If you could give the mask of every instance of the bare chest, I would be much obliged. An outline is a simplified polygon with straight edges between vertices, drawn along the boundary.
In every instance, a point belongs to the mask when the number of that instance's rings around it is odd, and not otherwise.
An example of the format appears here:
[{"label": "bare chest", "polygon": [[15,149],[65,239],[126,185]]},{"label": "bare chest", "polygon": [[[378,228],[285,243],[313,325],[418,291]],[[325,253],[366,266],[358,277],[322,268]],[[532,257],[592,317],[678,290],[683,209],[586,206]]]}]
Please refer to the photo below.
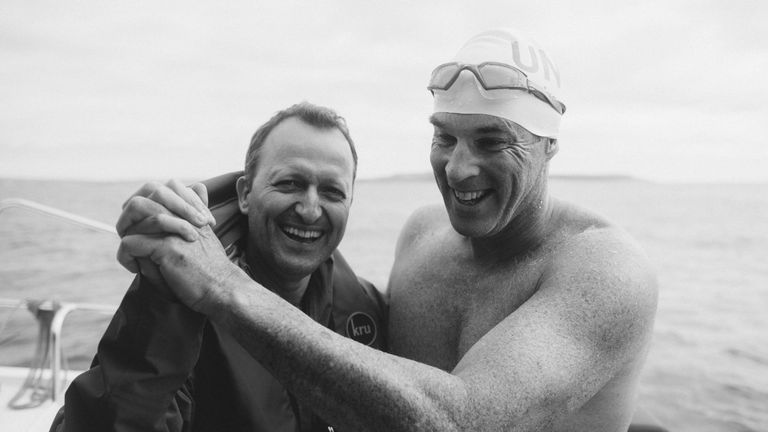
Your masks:
[{"label": "bare chest", "polygon": [[450,371],[473,345],[496,325],[512,314],[533,295],[536,290],[542,267],[536,259],[524,260],[518,263],[494,267],[478,267],[449,253],[441,254],[422,254],[396,265],[391,279],[390,344],[393,353]]}]

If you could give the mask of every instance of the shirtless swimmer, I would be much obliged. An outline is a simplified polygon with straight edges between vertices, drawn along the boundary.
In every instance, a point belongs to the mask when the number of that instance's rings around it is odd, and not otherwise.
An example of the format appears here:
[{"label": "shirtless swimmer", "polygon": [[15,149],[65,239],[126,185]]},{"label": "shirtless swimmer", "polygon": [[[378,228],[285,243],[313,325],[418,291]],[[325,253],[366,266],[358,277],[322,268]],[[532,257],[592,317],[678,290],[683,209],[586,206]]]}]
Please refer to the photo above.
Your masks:
[{"label": "shirtless swimmer", "polygon": [[495,30],[472,37],[452,61],[435,69],[429,86],[434,96],[434,134],[430,159],[445,207],[420,209],[409,219],[400,236],[390,280],[390,355],[350,341],[327,330],[243,274],[217,248],[216,238],[203,226],[198,240],[137,235],[123,237],[120,258],[125,263],[144,256],[154,260],[180,300],[225,328],[286,386],[341,431],[626,431],[633,412],[638,378],[651,338],[657,298],[656,278],[644,253],[625,231],[591,212],[549,196],[547,184],[548,164],[558,149],[557,137],[564,106],[558,99],[560,74],[544,51],[516,31]]}]

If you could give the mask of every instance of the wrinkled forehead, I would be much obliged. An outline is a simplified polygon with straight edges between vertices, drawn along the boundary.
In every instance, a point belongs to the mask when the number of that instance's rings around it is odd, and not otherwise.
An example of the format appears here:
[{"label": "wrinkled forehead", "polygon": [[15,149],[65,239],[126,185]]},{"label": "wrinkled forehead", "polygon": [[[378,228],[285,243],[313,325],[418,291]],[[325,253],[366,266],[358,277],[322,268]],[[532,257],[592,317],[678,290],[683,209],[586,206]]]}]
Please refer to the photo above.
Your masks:
[{"label": "wrinkled forehead", "polygon": [[434,112],[429,118],[430,123],[437,127],[446,128],[458,126],[473,125],[479,127],[491,126],[500,127],[505,124],[505,119],[497,116],[485,114],[462,114],[447,112]]},{"label": "wrinkled forehead", "polygon": [[430,123],[437,129],[445,131],[450,131],[455,133],[461,131],[475,133],[512,133],[518,136],[524,136],[533,135],[523,127],[511,120],[492,115],[484,114],[464,114],[445,112],[436,112],[431,115],[429,119]]}]

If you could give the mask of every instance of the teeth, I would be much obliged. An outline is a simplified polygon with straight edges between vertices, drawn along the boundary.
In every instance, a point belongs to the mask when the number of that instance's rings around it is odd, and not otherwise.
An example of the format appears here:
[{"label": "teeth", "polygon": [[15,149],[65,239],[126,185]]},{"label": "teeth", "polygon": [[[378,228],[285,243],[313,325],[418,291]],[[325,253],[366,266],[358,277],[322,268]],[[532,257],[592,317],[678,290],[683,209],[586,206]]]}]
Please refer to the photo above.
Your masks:
[{"label": "teeth", "polygon": [[461,192],[454,189],[454,194],[456,198],[462,201],[472,201],[477,199],[485,195],[484,191],[479,191]]},{"label": "teeth", "polygon": [[313,240],[319,238],[323,233],[319,231],[309,230],[302,230],[292,227],[285,227],[284,230],[289,234],[305,239],[309,240]]}]

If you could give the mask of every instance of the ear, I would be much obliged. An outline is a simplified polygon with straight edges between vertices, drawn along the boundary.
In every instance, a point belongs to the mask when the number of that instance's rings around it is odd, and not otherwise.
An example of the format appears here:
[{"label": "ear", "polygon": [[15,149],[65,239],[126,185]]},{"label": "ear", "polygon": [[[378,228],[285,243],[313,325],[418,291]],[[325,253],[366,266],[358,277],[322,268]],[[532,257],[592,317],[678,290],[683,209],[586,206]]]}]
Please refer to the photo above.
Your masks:
[{"label": "ear", "polygon": [[236,187],[238,198],[238,205],[240,210],[242,214],[247,214],[248,210],[248,204],[247,197],[251,189],[249,184],[248,184],[245,176],[242,176],[237,179],[236,183]]},{"label": "ear", "polygon": [[545,153],[546,151],[547,159],[549,160],[557,153],[559,148],[558,143],[556,138],[546,138],[547,141],[546,146]]}]

